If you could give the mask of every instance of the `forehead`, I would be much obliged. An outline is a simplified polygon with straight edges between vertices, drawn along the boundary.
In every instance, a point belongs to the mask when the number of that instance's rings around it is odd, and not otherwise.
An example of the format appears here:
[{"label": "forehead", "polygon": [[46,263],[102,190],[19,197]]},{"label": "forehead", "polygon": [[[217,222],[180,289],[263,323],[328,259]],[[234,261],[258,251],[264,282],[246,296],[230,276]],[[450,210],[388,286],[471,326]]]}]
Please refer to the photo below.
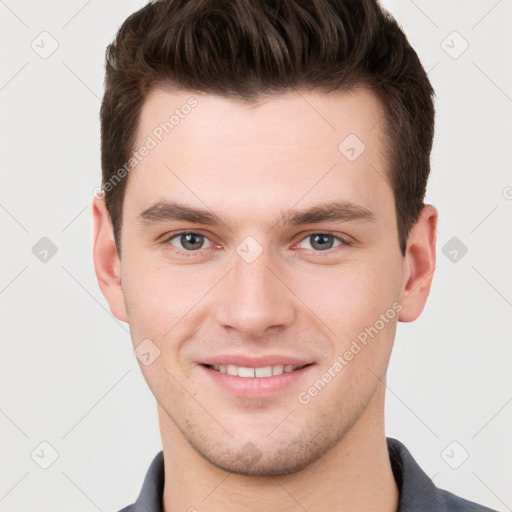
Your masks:
[{"label": "forehead", "polygon": [[392,192],[386,178],[387,172],[383,134],[383,110],[376,96],[365,88],[342,93],[294,92],[263,98],[253,105],[236,102],[218,96],[185,91],[172,91],[157,89],[149,94],[141,112],[134,151],[148,147],[130,174],[124,204],[133,214],[160,200],[178,199],[185,203],[224,211],[227,207],[244,209],[249,215],[252,206],[269,212],[275,207],[280,210],[298,203],[303,207],[318,201],[345,199],[373,209],[388,206]]},{"label": "forehead", "polygon": [[[186,125],[193,124],[195,131],[211,135],[210,139],[200,141],[206,147],[218,146],[215,136],[221,138],[228,133],[233,143],[240,142],[264,143],[287,144],[314,144],[337,131],[340,137],[344,132],[353,133],[370,142],[369,132],[373,132],[378,124],[374,134],[378,137],[383,117],[383,109],[376,95],[370,89],[362,87],[348,91],[326,94],[319,92],[288,92],[260,98],[250,103],[231,100],[215,95],[193,92],[158,89],[152,90],[148,95],[142,109],[137,134],[137,142],[142,143],[144,137],[151,133],[158,139],[172,133],[178,136],[186,131]],[[324,142],[331,143],[331,137]],[[186,132],[189,140],[190,133]]]}]

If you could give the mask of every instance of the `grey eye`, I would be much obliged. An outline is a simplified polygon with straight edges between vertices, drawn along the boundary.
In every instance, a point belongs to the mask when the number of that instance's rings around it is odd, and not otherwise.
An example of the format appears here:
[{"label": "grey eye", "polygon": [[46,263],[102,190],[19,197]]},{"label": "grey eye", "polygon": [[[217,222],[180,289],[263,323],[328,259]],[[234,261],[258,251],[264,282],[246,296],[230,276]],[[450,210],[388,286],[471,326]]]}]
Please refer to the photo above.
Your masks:
[{"label": "grey eye", "polygon": [[341,245],[342,241],[337,237],[333,235],[325,233],[316,233],[308,236],[303,239],[303,241],[306,240],[310,241],[311,247],[315,250],[321,251],[325,251],[330,249],[334,247],[334,241],[337,240],[341,243],[337,245]]},{"label": "grey eye", "polygon": [[209,239],[203,235],[196,233],[190,232],[178,234],[169,239],[169,242],[172,243],[171,240],[178,239],[182,247],[178,246],[179,249],[183,249],[187,251],[195,251],[203,248],[204,242]]}]

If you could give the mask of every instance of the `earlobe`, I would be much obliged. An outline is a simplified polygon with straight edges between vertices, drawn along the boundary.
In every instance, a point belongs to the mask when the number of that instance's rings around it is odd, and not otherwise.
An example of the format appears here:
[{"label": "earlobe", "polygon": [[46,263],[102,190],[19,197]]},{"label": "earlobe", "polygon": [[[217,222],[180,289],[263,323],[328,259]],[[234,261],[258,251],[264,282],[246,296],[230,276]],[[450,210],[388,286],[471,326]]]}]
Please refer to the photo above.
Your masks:
[{"label": "earlobe", "polygon": [[121,265],[115,244],[111,221],[105,203],[104,199],[94,198],[92,205],[93,229],[93,256],[95,271],[99,286],[103,294],[109,305],[112,314],[118,319],[127,323],[127,318],[124,299],[124,294],[121,281]]},{"label": "earlobe", "polygon": [[427,204],[421,211],[418,220],[409,233],[406,253],[404,259],[404,265],[403,282],[400,301],[403,307],[399,316],[399,321],[408,322],[417,319],[423,310],[429,294],[434,272],[436,265],[436,249],[438,213],[435,207]]}]

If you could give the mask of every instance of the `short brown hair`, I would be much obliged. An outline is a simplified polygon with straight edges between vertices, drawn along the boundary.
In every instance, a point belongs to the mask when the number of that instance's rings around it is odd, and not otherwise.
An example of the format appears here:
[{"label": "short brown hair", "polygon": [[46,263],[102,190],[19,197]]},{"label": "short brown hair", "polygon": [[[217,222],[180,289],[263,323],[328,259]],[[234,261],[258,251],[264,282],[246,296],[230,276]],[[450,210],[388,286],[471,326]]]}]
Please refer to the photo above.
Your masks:
[{"label": "short brown hair", "polygon": [[107,208],[112,221],[117,249],[120,255],[122,211],[127,179],[105,186],[128,161],[133,150],[141,111],[148,92],[159,86],[215,94],[234,101],[253,102],[265,96],[290,91],[343,92],[358,86],[367,87],[375,93],[383,106],[387,156],[389,168],[388,179],[394,192],[400,250],[404,255],[410,229],[418,219],[423,203],[430,166],[430,156],[434,133],[434,91],[416,53],[393,17],[373,0],[159,0],[148,4],[127,18],[106,51],[105,91],[101,107],[101,150],[103,186]]}]

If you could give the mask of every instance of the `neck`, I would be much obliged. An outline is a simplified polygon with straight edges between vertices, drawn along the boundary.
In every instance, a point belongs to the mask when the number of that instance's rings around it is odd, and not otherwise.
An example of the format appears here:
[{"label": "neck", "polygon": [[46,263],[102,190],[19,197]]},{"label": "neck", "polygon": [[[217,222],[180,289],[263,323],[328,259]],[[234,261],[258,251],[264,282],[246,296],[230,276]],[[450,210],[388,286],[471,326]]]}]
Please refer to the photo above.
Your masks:
[{"label": "neck", "polygon": [[399,495],[390,464],[384,429],[384,389],[380,385],[367,408],[345,436],[325,455],[299,472],[278,476],[247,476],[230,473],[214,466],[199,455],[188,443],[169,417],[159,408],[160,427],[163,444],[165,475],[163,502],[165,512],[188,511],[228,512],[241,510],[256,511],[268,509],[285,511],[300,510],[332,510],[356,512],[371,510],[382,512],[397,512]]}]

